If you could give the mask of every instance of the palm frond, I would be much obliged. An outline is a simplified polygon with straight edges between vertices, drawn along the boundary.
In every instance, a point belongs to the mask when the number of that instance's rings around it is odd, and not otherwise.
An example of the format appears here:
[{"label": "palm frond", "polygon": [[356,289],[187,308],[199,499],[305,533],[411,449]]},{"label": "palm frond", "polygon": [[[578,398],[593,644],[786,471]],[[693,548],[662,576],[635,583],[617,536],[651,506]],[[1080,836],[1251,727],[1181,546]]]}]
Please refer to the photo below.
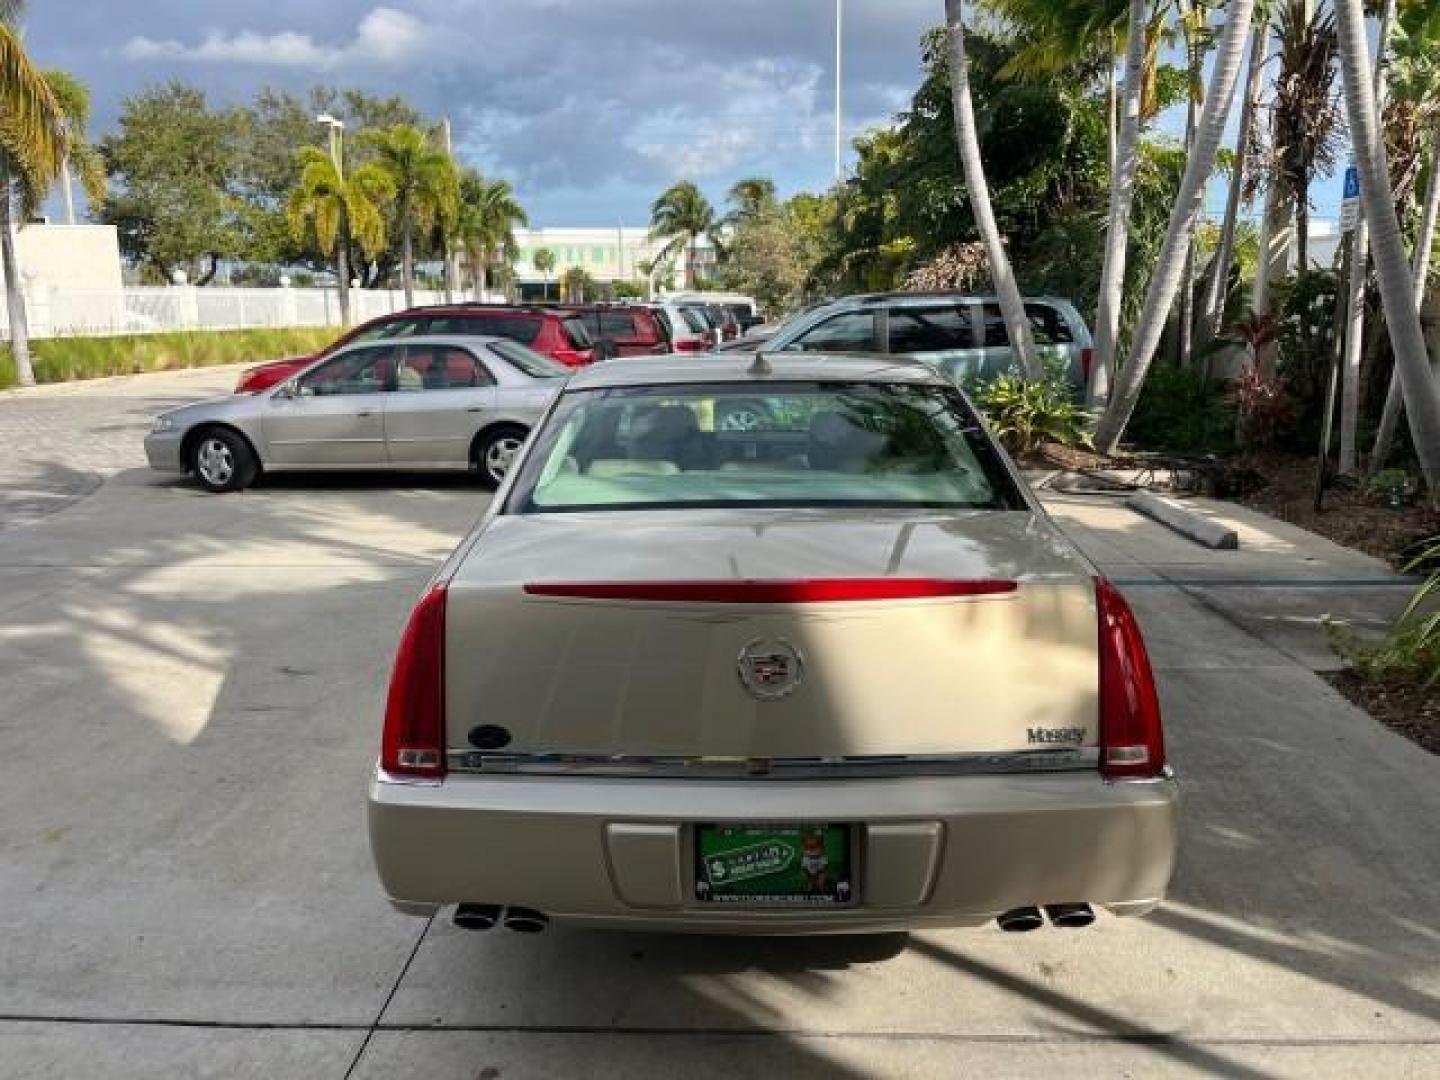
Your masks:
[{"label": "palm frond", "polygon": [[0,147],[18,171],[23,172],[33,186],[48,188],[59,177],[67,150],[67,138],[65,118],[61,105],[43,74],[32,64],[13,26],[7,21],[0,21]]}]

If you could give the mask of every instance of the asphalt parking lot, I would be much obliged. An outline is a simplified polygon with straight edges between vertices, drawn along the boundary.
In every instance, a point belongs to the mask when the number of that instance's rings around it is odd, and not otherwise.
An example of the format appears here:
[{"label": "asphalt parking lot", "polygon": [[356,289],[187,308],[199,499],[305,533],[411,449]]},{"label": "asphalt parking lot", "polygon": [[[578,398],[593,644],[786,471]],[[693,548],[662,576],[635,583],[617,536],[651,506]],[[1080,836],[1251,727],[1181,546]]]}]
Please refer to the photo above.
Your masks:
[{"label": "asphalt parking lot", "polygon": [[1354,1076],[1440,1076],[1440,761],[1358,714],[1313,673],[1330,663],[1317,624],[1326,611],[1377,624],[1406,591],[1380,564],[1241,511],[1242,551],[1206,553],[1116,505],[1057,497],[1052,512],[1132,598],[1151,643],[1185,802],[1181,860],[1170,903],[1147,920],[1100,918],[1090,930],[1007,935],[993,928],[859,939],[745,940],[597,934],[554,928],[542,935],[476,934],[391,913],[370,870],[362,813],[391,653],[408,605],[487,498],[465,480],[315,477],[271,482],[238,496],[215,497],[142,468],[145,417],[167,404],[228,388],[234,373],[211,370],[0,397],[0,837],[0,1076],[483,1078],[582,1076]]}]

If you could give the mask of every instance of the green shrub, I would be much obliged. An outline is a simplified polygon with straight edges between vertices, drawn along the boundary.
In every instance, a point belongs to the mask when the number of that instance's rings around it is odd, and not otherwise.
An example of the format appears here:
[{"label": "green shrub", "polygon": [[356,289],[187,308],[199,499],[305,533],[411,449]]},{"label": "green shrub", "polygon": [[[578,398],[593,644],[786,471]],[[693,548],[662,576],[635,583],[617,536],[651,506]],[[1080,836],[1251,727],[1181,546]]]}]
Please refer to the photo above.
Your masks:
[{"label": "green shrub", "polygon": [[1145,449],[1169,450],[1181,453],[1220,453],[1233,449],[1235,442],[1235,410],[1227,400],[1223,384],[1202,379],[1197,373],[1171,366],[1156,366],[1148,374],[1140,398],[1127,429],[1127,439]]},{"label": "green shrub", "polygon": [[[1362,677],[1371,680],[1398,679],[1419,682],[1429,686],[1440,680],[1440,611],[1435,610],[1435,601],[1440,595],[1440,570],[1431,569],[1425,580],[1412,597],[1405,610],[1383,641],[1375,645],[1360,641],[1347,626],[1329,622],[1324,625],[1332,647]],[[1434,567],[1440,556],[1440,541],[1433,541],[1404,568],[1407,572]]]},{"label": "green shrub", "polygon": [[1012,453],[1023,455],[1032,452],[1045,443],[1056,443],[1066,446],[1089,446],[1091,442],[1090,428],[1092,417],[1074,398],[1074,393],[1064,375],[1062,362],[1057,365],[1047,365],[1047,377],[1041,381],[1031,381],[1017,373],[1007,373],[985,383],[971,382],[966,387],[976,405],[985,415],[988,426]]},{"label": "green shrub", "polygon": [[[231,331],[193,331],[111,337],[81,337],[42,339],[31,342],[32,360],[37,382],[52,383],[91,378],[269,360],[318,351],[337,337],[336,328],[298,328]],[[17,384],[14,362],[8,347],[0,348],[0,389]]]}]

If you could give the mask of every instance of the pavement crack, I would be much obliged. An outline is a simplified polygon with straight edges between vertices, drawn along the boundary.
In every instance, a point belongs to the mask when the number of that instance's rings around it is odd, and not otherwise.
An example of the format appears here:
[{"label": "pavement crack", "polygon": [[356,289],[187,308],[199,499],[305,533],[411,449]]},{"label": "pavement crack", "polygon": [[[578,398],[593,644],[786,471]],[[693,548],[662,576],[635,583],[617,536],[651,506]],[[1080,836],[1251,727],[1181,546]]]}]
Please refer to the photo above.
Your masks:
[{"label": "pavement crack", "polygon": [[350,1080],[362,1059],[376,1032],[380,1029],[383,1018],[417,956],[424,941],[433,926],[438,913],[432,913],[427,919],[411,950],[383,1002],[366,1032],[365,1036],[346,1070],[343,1080]]}]

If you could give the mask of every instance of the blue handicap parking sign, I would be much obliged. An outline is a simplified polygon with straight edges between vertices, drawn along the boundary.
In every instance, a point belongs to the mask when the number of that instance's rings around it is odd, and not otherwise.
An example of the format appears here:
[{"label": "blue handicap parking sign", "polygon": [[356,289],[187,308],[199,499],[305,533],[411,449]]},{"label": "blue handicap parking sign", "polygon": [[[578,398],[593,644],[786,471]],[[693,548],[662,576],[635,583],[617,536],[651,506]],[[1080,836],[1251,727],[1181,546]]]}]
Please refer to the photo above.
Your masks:
[{"label": "blue handicap parking sign", "polygon": [[1344,177],[1344,183],[1343,198],[1348,199],[1360,197],[1360,185],[1357,167],[1352,164],[1347,167]]}]

